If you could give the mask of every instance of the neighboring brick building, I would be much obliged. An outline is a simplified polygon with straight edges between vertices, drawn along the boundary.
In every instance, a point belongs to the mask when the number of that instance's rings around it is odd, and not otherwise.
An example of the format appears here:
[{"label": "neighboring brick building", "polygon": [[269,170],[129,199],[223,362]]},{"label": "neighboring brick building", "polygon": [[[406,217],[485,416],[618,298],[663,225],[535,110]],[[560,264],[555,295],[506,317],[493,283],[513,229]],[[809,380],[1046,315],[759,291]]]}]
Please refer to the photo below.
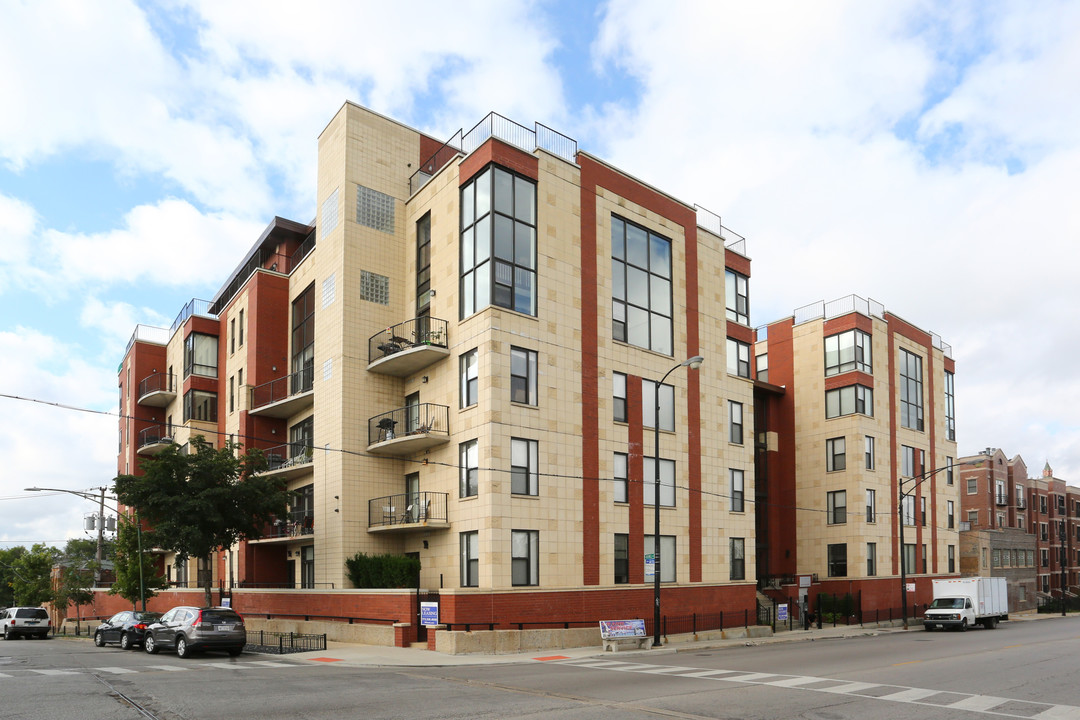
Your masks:
[{"label": "neighboring brick building", "polygon": [[[917,587],[908,604],[929,602],[932,577],[958,576],[958,496],[953,467],[956,456],[953,375],[955,369],[950,347],[874,302],[853,296],[801,308],[792,316],[759,330],[756,352],[760,374],[756,400],[757,424],[770,432],[759,435],[757,497],[768,509],[758,528],[758,575],[783,581],[796,575],[815,574],[824,593],[861,592],[863,610],[900,607],[900,556],[905,555],[907,576]],[[900,488],[904,488],[904,548],[900,549]]]},{"label": "neighboring brick building", "polygon": [[[318,141],[317,222],[306,224],[275,218],[245,256],[205,270],[225,280],[212,301],[192,300],[169,329],[137,327],[121,367],[120,472],[139,472],[139,459],[201,432],[217,443],[230,436],[264,451],[293,494],[292,512],[262,539],[225,551],[211,569],[216,583],[327,590],[349,587],[344,561],[359,552],[413,554],[422,561],[421,586],[441,590],[443,622],[499,622],[651,615],[655,383],[686,357],[705,356],[701,370],[678,368],[660,390],[661,568],[668,613],[754,607],[754,558],[753,367],[746,242],[720,225],[720,218],[632,178],[542,125],[526,129],[494,114],[446,143],[347,102],[323,131]],[[166,559],[171,579],[195,579],[195,570]],[[926,380],[940,383],[942,361],[937,350]]]}]

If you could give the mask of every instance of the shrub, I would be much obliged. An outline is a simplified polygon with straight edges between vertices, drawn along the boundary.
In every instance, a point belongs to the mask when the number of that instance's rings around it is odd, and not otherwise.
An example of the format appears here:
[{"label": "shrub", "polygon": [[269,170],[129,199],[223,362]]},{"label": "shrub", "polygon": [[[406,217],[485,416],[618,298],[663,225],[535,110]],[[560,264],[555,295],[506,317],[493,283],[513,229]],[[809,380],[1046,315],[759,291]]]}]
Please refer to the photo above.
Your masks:
[{"label": "shrub", "polygon": [[392,554],[368,555],[364,553],[359,553],[345,561],[349,579],[355,588],[376,588],[381,589],[416,587],[421,565],[418,558]]}]

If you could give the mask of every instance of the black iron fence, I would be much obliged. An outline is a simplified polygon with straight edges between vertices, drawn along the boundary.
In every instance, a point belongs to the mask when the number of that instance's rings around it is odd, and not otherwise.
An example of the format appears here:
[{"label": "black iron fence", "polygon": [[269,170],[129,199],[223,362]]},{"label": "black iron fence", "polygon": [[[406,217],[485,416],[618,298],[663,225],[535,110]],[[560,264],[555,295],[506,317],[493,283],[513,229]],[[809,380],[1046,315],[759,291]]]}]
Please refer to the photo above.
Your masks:
[{"label": "black iron fence", "polygon": [[313,390],[314,366],[307,366],[298,371],[257,386],[252,391],[251,408],[255,410],[290,397],[290,396]]},{"label": "black iron fence", "polygon": [[175,375],[171,373],[154,373],[139,382],[138,396],[141,398],[153,392],[165,392],[176,393],[175,379]]},{"label": "black iron fence", "polygon": [[300,652],[319,651],[325,651],[327,647],[327,634],[306,634],[248,630],[247,635],[247,644],[244,649],[250,652],[275,653],[280,654]]}]

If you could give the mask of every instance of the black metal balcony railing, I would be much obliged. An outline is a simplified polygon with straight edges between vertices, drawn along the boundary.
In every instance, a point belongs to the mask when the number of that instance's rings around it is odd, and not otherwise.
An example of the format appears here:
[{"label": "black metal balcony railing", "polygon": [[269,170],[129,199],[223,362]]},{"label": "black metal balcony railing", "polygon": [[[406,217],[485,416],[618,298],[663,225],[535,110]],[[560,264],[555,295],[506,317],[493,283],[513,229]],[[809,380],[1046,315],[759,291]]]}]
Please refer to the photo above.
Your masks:
[{"label": "black metal balcony railing", "polygon": [[267,462],[267,470],[271,471],[298,467],[313,463],[313,452],[311,446],[304,442],[297,442],[280,445],[262,450]]},{"label": "black metal balcony railing", "polygon": [[173,442],[172,433],[172,427],[165,425],[154,425],[141,430],[138,434],[138,447],[141,448],[160,443],[168,443]]},{"label": "black metal balcony railing", "polygon": [[294,395],[309,391],[313,389],[314,367],[309,366],[291,374],[254,387],[252,391],[252,406],[253,410],[284,400]]},{"label": "black metal balcony railing", "polygon": [[170,373],[155,373],[139,381],[138,396],[143,397],[151,393],[159,392],[176,393],[175,380],[175,375]]},{"label": "black metal balcony railing", "polygon": [[369,418],[368,444],[371,445],[408,436],[433,434],[448,435],[448,406],[427,403],[407,406]]},{"label": "black metal balcony railing", "polygon": [[447,493],[435,492],[414,492],[374,498],[369,501],[369,527],[376,527],[394,525],[423,524],[430,522],[447,523]]},{"label": "black metal balcony railing", "polygon": [[1000,506],[1008,505],[1008,496],[1004,494],[996,494],[996,504]]},{"label": "black metal balcony railing", "polygon": [[299,537],[314,535],[314,513],[310,510],[295,510],[289,512],[285,518],[279,518],[273,522],[263,534],[263,538]]},{"label": "black metal balcony railing", "polygon": [[447,348],[448,321],[430,317],[418,317],[387,328],[369,338],[369,363],[414,347],[425,345]]}]

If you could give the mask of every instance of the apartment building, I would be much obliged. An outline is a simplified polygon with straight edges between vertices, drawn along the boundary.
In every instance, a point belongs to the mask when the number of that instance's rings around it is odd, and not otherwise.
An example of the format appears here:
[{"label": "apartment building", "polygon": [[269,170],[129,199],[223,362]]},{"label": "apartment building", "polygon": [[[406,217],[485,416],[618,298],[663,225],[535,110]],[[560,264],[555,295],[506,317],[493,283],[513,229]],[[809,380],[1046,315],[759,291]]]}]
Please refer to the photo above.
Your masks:
[{"label": "apartment building", "polygon": [[956,483],[954,364],[950,347],[936,335],[918,328],[871,300],[850,296],[829,302],[810,305],[759,330],[755,350],[759,381],[755,396],[758,430],[758,576],[776,586],[787,585],[797,576],[810,576],[819,590],[833,594],[861,593],[863,610],[900,607],[900,561],[915,591],[908,594],[908,604],[931,599],[930,578],[958,575],[959,492]]},{"label": "apartment building", "polygon": [[[275,218],[246,254],[221,266],[222,288],[210,301],[192,300],[169,329],[137,327],[121,367],[120,472],[139,472],[139,460],[200,433],[217,444],[231,437],[263,451],[292,494],[291,511],[262,537],[223,551],[211,569],[215,584],[335,592],[351,587],[344,562],[358,553],[405,553],[421,559],[420,586],[439,591],[443,622],[501,622],[650,615],[657,564],[668,607],[679,613],[754,606],[754,392],[749,313],[750,264],[743,239],[721,225],[719,217],[635,179],[545,126],[524,127],[493,114],[445,143],[357,105],[345,103],[318,137],[317,218],[309,224]],[[927,360],[927,378],[939,383],[944,360],[909,340]],[[199,572],[165,558],[172,580]],[[658,478],[661,532],[652,531]],[[699,370],[679,365],[697,354],[705,359]]]}]

